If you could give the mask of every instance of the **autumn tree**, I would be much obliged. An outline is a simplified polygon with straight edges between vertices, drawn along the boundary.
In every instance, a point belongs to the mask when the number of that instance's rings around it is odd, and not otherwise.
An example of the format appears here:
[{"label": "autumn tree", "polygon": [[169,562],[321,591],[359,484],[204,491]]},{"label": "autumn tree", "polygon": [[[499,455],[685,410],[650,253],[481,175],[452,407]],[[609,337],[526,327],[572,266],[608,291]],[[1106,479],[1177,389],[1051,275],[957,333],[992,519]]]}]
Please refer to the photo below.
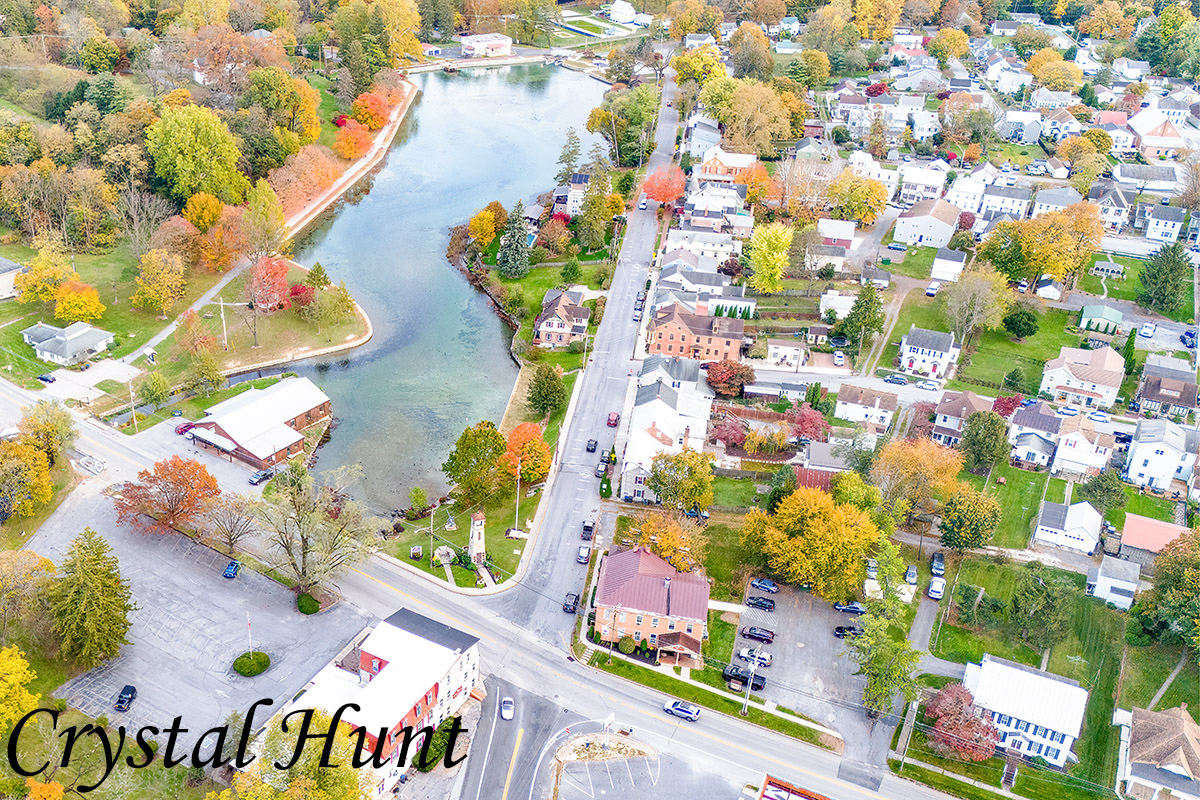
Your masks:
[{"label": "autumn tree", "polygon": [[373,138],[369,130],[355,119],[347,119],[340,129],[332,148],[337,155],[346,160],[354,160],[362,157],[370,150],[373,143]]},{"label": "autumn tree", "polygon": [[187,527],[221,494],[217,481],[199,461],[172,456],[155,463],[151,469],[139,472],[138,481],[125,484],[115,499],[120,521],[132,524],[149,532],[167,533]]},{"label": "autumn tree", "polygon": [[1073,92],[1078,89],[1082,82],[1083,74],[1080,67],[1072,63],[1064,61],[1054,61],[1043,66],[1035,76],[1044,87],[1052,91],[1066,91]]},{"label": "autumn tree", "polygon": [[754,382],[755,378],[753,369],[748,365],[740,362],[728,360],[723,360],[711,365],[707,371],[707,382],[717,394],[727,397],[735,397],[740,395],[745,384]]},{"label": "autumn tree", "polygon": [[893,440],[886,443],[880,451],[871,471],[872,483],[880,488],[885,507],[899,512],[909,509],[930,509],[938,497],[947,494],[956,488],[956,476],[962,469],[963,457],[960,452],[927,439]]},{"label": "autumn tree", "polygon": [[[16,723],[29,712],[38,706],[40,695],[30,692],[30,686],[37,677],[27,660],[25,654],[15,645],[0,648],[0,675],[5,676],[0,686],[0,731],[9,732]],[[60,785],[58,796],[62,798],[62,790]]]},{"label": "autumn tree", "polygon": [[892,32],[899,20],[903,4],[897,0],[861,0],[855,6],[854,22],[857,26],[862,37],[878,41],[884,41],[891,38]]},{"label": "autumn tree", "polygon": [[265,179],[259,179],[246,195],[246,206],[241,221],[241,232],[245,238],[247,247],[246,252],[253,259],[274,254],[284,249],[288,234],[286,218],[281,204],[273,188]]},{"label": "autumn tree", "polygon": [[83,321],[90,322],[103,317],[106,307],[100,300],[98,292],[94,287],[79,280],[71,279],[61,284],[56,292],[55,319],[65,323]]},{"label": "autumn tree", "polygon": [[486,248],[495,237],[496,227],[493,213],[486,209],[478,211],[468,222],[468,232],[472,240],[482,249]]},{"label": "autumn tree", "polygon": [[183,263],[179,256],[166,250],[157,249],[148,251],[141,257],[139,274],[135,280],[136,290],[130,299],[134,306],[153,311],[161,316],[165,315],[183,296],[186,286],[186,280]]},{"label": "autumn tree", "polygon": [[523,423],[515,427],[509,435],[506,448],[496,462],[501,474],[508,478],[520,478],[521,482],[528,484],[540,482],[548,474],[552,459],[551,450],[543,435],[541,427],[535,423]]},{"label": "autumn tree", "polygon": [[940,533],[943,546],[960,552],[985,546],[989,543],[999,523],[1002,514],[1000,504],[992,494],[978,490],[966,482],[960,483],[956,491],[948,498],[941,511]]},{"label": "autumn tree", "polygon": [[46,455],[49,463],[52,467],[63,452],[73,447],[78,437],[78,430],[71,412],[58,400],[38,400],[32,406],[24,407],[18,425],[22,441],[31,444]]},{"label": "autumn tree", "polygon": [[951,58],[960,58],[968,52],[968,36],[962,30],[943,28],[928,42],[926,48],[930,55],[938,59],[943,68]]},{"label": "autumn tree", "polygon": [[799,64],[798,76],[794,78],[798,83],[807,88],[819,90],[823,88],[829,79],[831,69],[831,65],[827,54],[821,50],[807,49],[801,52],[799,57],[793,64]]},{"label": "autumn tree", "polygon": [[705,547],[707,543],[704,527],[682,524],[677,517],[660,513],[650,513],[640,520],[631,532],[635,546],[643,547],[661,557],[677,570],[686,573],[702,568]]},{"label": "autumn tree", "polygon": [[458,439],[448,458],[440,468],[454,488],[458,503],[465,507],[476,504],[483,500],[491,490],[497,462],[506,449],[506,441],[491,421],[484,421],[465,429]]},{"label": "autumn tree", "polygon": [[203,530],[220,544],[227,554],[233,556],[239,542],[255,533],[257,529],[255,513],[258,507],[258,500],[248,495],[242,494],[235,495],[223,494],[210,504],[203,517],[202,524]]},{"label": "autumn tree", "polygon": [[785,419],[791,424],[793,435],[799,438],[806,438],[812,441],[824,441],[826,435],[831,428],[823,414],[815,409],[807,402],[801,403],[796,402],[792,408],[785,412]]},{"label": "autumn tree", "polygon": [[771,178],[765,166],[760,162],[756,162],[750,167],[742,171],[734,180],[735,185],[743,185],[747,186],[746,201],[751,208],[763,202],[769,195],[773,187]]},{"label": "autumn tree", "polygon": [[674,56],[671,60],[671,67],[675,70],[677,83],[681,86],[691,81],[701,87],[711,78],[725,74],[721,53],[712,45],[704,45]]},{"label": "autumn tree", "polygon": [[746,424],[732,414],[727,414],[721,422],[714,426],[711,432],[711,438],[726,445],[739,446],[745,441],[747,433]]},{"label": "autumn tree", "polygon": [[1036,77],[1041,69],[1050,63],[1055,62],[1060,62],[1063,60],[1061,52],[1050,45],[1039,50],[1027,59],[1025,67],[1030,73]]},{"label": "autumn tree", "polygon": [[749,266],[751,271],[747,284],[761,294],[773,294],[782,290],[784,273],[787,268],[794,229],[779,223],[771,223],[764,225],[756,226],[750,240]]},{"label": "autumn tree", "polygon": [[762,81],[769,80],[773,72],[774,64],[768,39],[758,26],[748,21],[743,21],[730,40],[730,62],[733,67],[735,78],[747,78]]},{"label": "autumn tree", "polygon": [[146,129],[146,146],[155,166],[156,174],[168,185],[173,196],[181,200],[200,192],[209,193],[227,203],[240,203],[249,185],[248,179],[236,167],[241,157],[237,142],[223,120],[213,110],[197,105],[189,105],[177,108],[165,108],[162,116]]},{"label": "autumn tree", "polygon": [[678,453],[659,452],[653,456],[649,475],[646,480],[646,488],[655,494],[661,504],[668,508],[677,508],[684,512],[706,510],[713,502],[713,467],[710,455],[696,450],[686,449]]},{"label": "autumn tree", "polygon": [[741,534],[743,544],[766,557],[771,572],[792,583],[811,583],[813,593],[825,599],[843,600],[853,592],[861,579],[863,559],[879,533],[867,512],[848,504],[836,504],[830,494],[818,488],[800,487],[781,501],[772,515],[753,509],[745,518]]},{"label": "autumn tree", "polygon": [[193,225],[202,234],[207,232],[212,225],[216,223],[225,206],[217,197],[206,192],[197,192],[187,199],[181,214],[184,218]]},{"label": "autumn tree", "polygon": [[998,397],[993,401],[992,410],[1003,418],[1008,419],[1017,409],[1021,407],[1025,397],[1019,392],[1012,395],[1003,395]]},{"label": "autumn tree", "polygon": [[52,561],[30,550],[0,550],[0,643],[7,644],[7,625],[10,619],[22,619],[27,614],[42,611],[38,596],[41,587],[49,577],[55,573],[55,566]]},{"label": "autumn tree", "polygon": [[973,695],[960,683],[953,683],[941,688],[925,707],[925,715],[935,721],[933,731],[929,738],[931,746],[938,754],[958,760],[973,762],[984,761],[993,756],[1000,737],[998,731],[988,715],[980,713],[975,709]]},{"label": "autumn tree", "polygon": [[19,292],[18,303],[55,301],[60,287],[69,280],[78,280],[78,276],[72,268],[70,258],[60,243],[52,239],[40,236],[35,238],[33,244],[38,252],[28,262],[25,269],[18,272],[14,277],[14,288]]},{"label": "autumn tree", "polygon": [[283,306],[288,297],[289,287],[287,278],[289,267],[286,261],[276,258],[264,257],[259,259],[251,269],[247,287],[248,299],[257,313],[269,313]]},{"label": "autumn tree", "polygon": [[26,440],[0,442],[0,523],[12,516],[30,517],[53,498],[53,486],[49,471],[49,463],[45,454]]},{"label": "autumn tree", "polygon": [[544,417],[564,406],[567,400],[567,394],[562,377],[554,367],[546,363],[541,363],[537,367],[530,382],[527,397],[527,401],[530,407],[539,414]]},{"label": "autumn tree", "polygon": [[[199,239],[199,264],[212,272],[223,272],[249,252],[252,245],[248,237],[251,232],[247,227],[248,211],[242,207],[225,206],[218,221]],[[265,234],[260,226],[254,233],[260,237]],[[261,226],[265,218],[259,217],[254,221]]]},{"label": "autumn tree", "polygon": [[369,130],[374,131],[381,129],[387,122],[389,114],[387,103],[377,94],[368,92],[360,95],[355,99],[351,107],[351,114],[355,120],[364,126]]},{"label": "autumn tree", "polygon": [[956,282],[943,291],[945,316],[952,330],[960,342],[967,345],[979,330],[998,327],[1011,301],[1006,279],[991,265],[975,263],[961,274]]},{"label": "autumn tree", "polygon": [[88,669],[118,655],[122,645],[128,644],[129,614],[138,608],[132,601],[130,585],[122,579],[118,562],[106,540],[90,528],[73,540],[56,576],[47,586],[46,594],[53,626],[62,643],[62,653]]},{"label": "autumn tree", "polygon": [[882,183],[876,180],[860,176],[847,169],[840,174],[828,187],[829,200],[839,218],[855,220],[865,225],[872,225],[878,216],[885,208],[888,198],[888,192]]},{"label": "autumn tree", "polygon": [[1193,529],[1183,533],[1165,545],[1155,560],[1155,584],[1152,591],[1141,596],[1134,610],[1144,629],[1164,644],[1173,645],[1182,644],[1193,652],[1200,650],[1200,594],[1200,533]]},{"label": "autumn tree", "polygon": [[643,193],[650,199],[660,203],[671,203],[683,196],[686,185],[686,177],[679,167],[672,163],[658,167],[643,183]]},{"label": "autumn tree", "polygon": [[790,114],[784,107],[778,94],[769,87],[752,80],[741,80],[736,82],[726,107],[718,118],[724,126],[725,144],[732,152],[753,153],[761,157],[775,155],[775,141],[791,136]]}]

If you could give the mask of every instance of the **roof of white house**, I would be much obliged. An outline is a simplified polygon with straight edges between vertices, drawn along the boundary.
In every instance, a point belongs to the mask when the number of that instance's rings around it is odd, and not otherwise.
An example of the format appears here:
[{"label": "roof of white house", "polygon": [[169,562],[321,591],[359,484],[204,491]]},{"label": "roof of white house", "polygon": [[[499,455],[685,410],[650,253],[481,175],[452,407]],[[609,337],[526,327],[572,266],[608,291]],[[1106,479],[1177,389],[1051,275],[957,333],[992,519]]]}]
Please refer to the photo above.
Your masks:
[{"label": "roof of white house", "polygon": [[264,389],[252,388],[209,409],[201,422],[215,422],[235,442],[253,455],[264,458],[303,438],[297,431],[288,426],[286,422],[329,401],[329,397],[307,378],[296,377],[284,379]]},{"label": "roof of white house", "polygon": [[818,220],[818,231],[819,235],[826,238],[840,239],[852,239],[856,228],[854,221],[850,220],[836,220],[825,218]]},{"label": "roof of white house", "polygon": [[971,692],[977,706],[1042,726],[1077,738],[1080,732],[1088,694],[1076,681],[999,658],[985,653],[980,664],[967,664],[963,684]]},{"label": "roof of white house", "polygon": [[718,159],[724,165],[734,168],[748,168],[754,165],[757,160],[757,156],[753,154],[733,153],[726,151],[718,145],[711,148],[704,153],[703,161],[708,161],[714,158]]},{"label": "roof of white house", "polygon": [[1038,524],[1049,529],[1065,531],[1073,529],[1082,528],[1098,536],[1100,526],[1102,518],[1090,503],[1086,502],[1075,503],[1069,506],[1065,504],[1046,502],[1043,507]]}]

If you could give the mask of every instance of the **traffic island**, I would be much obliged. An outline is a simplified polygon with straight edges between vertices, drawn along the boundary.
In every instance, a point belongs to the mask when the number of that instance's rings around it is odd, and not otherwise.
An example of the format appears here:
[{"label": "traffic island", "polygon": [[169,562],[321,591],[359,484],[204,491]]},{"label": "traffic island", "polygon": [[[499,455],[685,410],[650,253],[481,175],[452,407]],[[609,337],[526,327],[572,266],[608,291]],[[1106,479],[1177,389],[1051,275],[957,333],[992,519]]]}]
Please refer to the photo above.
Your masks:
[{"label": "traffic island", "polygon": [[236,658],[233,664],[233,669],[240,675],[244,677],[254,677],[266,671],[271,666],[271,658],[263,651],[247,651]]},{"label": "traffic island", "polygon": [[631,738],[633,732],[631,728],[619,728],[607,735],[602,732],[574,736],[556,750],[555,758],[559,765],[575,761],[599,761],[634,758],[647,758],[656,756],[658,751],[646,744]]}]

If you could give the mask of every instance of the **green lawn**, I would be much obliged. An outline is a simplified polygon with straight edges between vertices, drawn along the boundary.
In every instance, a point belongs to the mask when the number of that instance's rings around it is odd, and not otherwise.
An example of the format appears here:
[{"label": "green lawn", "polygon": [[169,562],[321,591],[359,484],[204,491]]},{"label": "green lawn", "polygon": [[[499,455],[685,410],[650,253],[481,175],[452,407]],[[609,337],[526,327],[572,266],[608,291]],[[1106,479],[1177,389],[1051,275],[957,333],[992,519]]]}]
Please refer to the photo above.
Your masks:
[{"label": "green lawn", "polygon": [[[723,612],[710,609],[708,613],[708,639],[704,644],[704,655],[707,660],[727,663],[731,662],[738,632],[737,625],[720,619]],[[709,669],[701,672],[710,672]]]},{"label": "green lawn", "polygon": [[976,341],[975,352],[970,355],[970,365],[960,366],[957,378],[962,381],[976,380],[1002,384],[1005,375],[1017,366],[1023,371],[1027,389],[1034,390],[1040,385],[1044,364],[1057,357],[1062,347],[1078,347],[1083,337],[1065,331],[1066,326],[1077,321],[1077,313],[1059,309],[1049,309],[1040,316],[1038,333],[1017,343],[1004,329],[989,330],[979,335]]},{"label": "green lawn", "polygon": [[1124,487],[1128,500],[1127,505],[1121,509],[1110,509],[1105,515],[1105,519],[1110,522],[1119,530],[1124,526],[1126,513],[1133,513],[1138,515],[1169,522],[1173,521],[1175,503],[1167,498],[1142,493],[1132,486],[1126,485]]},{"label": "green lawn", "polygon": [[949,624],[943,624],[939,632],[935,627],[934,645],[931,649],[931,653],[940,658],[957,663],[978,663],[985,653],[990,653],[996,656],[1035,667],[1040,664],[1040,655],[1025,644],[1012,642],[996,632],[987,630],[979,632]]},{"label": "green lawn", "polygon": [[758,493],[753,480],[723,477],[717,477],[713,479],[714,505],[727,507],[744,508],[755,506]]},{"label": "green lawn", "polygon": [[1004,796],[999,794],[947,776],[940,773],[907,762],[901,767],[900,760],[889,760],[889,765],[894,773],[900,776],[931,787],[946,794],[966,800],[996,800]]},{"label": "green lawn", "polygon": [[[1157,644],[1144,647],[1126,646],[1124,666],[1120,684],[1119,708],[1146,708],[1179,661],[1181,648]],[[1189,658],[1183,669],[1153,710],[1160,710],[1177,706],[1182,702],[1188,703],[1188,709],[1194,718],[1200,718],[1200,705],[1195,701],[1200,694],[1197,683],[1200,670],[1194,658]]]},{"label": "green lawn", "polygon": [[741,602],[744,596],[744,584],[750,573],[765,568],[761,556],[744,547],[740,540],[740,532],[737,528],[723,524],[712,524],[707,527],[707,546],[704,560],[706,573],[712,582],[711,599],[732,602]]},{"label": "green lawn", "polygon": [[941,309],[936,299],[927,297],[921,292],[914,290],[908,294],[902,306],[888,343],[879,361],[879,368],[893,370],[898,357],[900,339],[907,334],[912,325],[931,330],[947,330]]},{"label": "green lawn", "polygon": [[317,111],[321,126],[320,133],[317,143],[330,148],[335,142],[339,128],[332,122],[340,113],[334,92],[333,82],[323,76],[313,73],[309,73],[305,77],[309,84],[321,93],[321,101]]},{"label": "green lawn", "polygon": [[[1039,510],[1042,495],[1049,473],[1022,470],[1007,464],[1001,464],[992,470],[988,486],[999,502],[1002,510],[1001,519],[993,538],[992,544],[1002,547],[1021,549],[1027,545],[1033,530],[1034,520]],[[1000,476],[1006,479],[1006,484],[1000,485],[997,480]]]},{"label": "green lawn", "polygon": [[[1109,298],[1136,301],[1141,289],[1140,274],[1145,261],[1127,257],[1097,253],[1092,256],[1088,269],[1079,281],[1078,288],[1082,291],[1098,295],[1103,293],[1100,278],[1090,274],[1090,267],[1100,260],[1113,261],[1126,266],[1124,279],[1105,279]],[[1185,322],[1193,317],[1194,301],[1194,282],[1189,281],[1185,299],[1182,305],[1177,311],[1163,315],[1172,320],[1178,322]]]},{"label": "green lawn", "polygon": [[1025,166],[1035,159],[1043,158],[1045,154],[1037,144],[1025,145],[1010,143],[1005,143],[1001,145],[989,147],[988,154],[988,159],[998,166],[1002,165],[1007,159],[1015,165]]},{"label": "green lawn", "polygon": [[6,550],[20,549],[62,502],[75,486],[75,475],[66,456],[59,457],[49,471],[53,489],[52,500],[39,508],[29,517],[10,516],[0,527],[0,547]]},{"label": "green lawn", "polygon": [[881,264],[882,268],[893,273],[921,280],[929,280],[933,260],[938,248],[928,247],[909,246],[908,250],[903,253],[892,251],[887,251],[883,258],[892,260],[890,264]]},{"label": "green lawn", "polygon": [[1065,503],[1066,499],[1066,489],[1067,483],[1065,480],[1057,478],[1050,478],[1047,484],[1047,489],[1045,495],[1045,502]]}]

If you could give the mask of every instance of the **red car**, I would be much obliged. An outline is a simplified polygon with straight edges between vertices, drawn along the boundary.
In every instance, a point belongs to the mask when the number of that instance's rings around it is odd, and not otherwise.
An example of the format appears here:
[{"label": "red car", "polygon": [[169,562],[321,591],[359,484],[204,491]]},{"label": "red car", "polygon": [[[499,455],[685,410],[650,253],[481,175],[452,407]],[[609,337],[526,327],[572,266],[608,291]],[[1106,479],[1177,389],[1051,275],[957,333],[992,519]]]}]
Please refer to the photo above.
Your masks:
[{"label": "red car", "polygon": [[175,428],[175,433],[178,435],[182,435],[186,433],[195,427],[196,424],[189,422],[179,424]]},{"label": "red car", "polygon": [[607,425],[610,427],[617,427],[619,422],[619,413],[613,412],[609,414],[607,421]]}]

